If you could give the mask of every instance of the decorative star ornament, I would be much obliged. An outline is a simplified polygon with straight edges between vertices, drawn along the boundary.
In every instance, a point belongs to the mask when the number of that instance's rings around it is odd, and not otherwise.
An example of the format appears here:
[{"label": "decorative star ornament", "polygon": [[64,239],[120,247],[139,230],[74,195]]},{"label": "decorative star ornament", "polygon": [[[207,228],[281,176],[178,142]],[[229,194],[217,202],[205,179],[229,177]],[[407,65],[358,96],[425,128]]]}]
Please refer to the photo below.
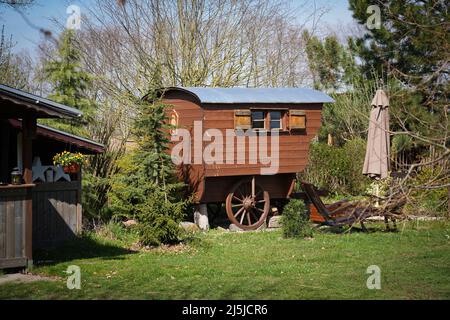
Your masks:
[{"label": "decorative star ornament", "polygon": [[55,182],[61,180],[59,179],[63,179],[70,182],[71,180],[70,175],[65,173],[61,165],[57,165],[59,166],[54,167],[55,173],[54,180]]},{"label": "decorative star ornament", "polygon": [[44,166],[42,165],[40,157],[35,157],[32,164],[32,181],[35,182],[39,180],[42,182],[46,182],[45,173],[45,171],[49,169],[51,167],[49,166]]}]

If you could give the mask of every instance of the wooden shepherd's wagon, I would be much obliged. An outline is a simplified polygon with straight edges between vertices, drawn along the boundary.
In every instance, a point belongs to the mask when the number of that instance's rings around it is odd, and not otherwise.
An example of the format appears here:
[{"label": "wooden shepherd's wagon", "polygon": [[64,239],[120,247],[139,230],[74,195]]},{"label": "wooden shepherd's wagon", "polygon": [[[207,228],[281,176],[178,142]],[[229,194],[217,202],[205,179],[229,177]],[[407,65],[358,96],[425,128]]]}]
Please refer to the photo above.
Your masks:
[{"label": "wooden shepherd's wagon", "polygon": [[[302,88],[190,88],[170,87],[159,92],[163,103],[171,106],[168,111],[171,124],[178,129],[172,130],[172,148],[180,148],[180,143],[184,141],[189,150],[180,153],[183,162],[179,167],[180,175],[193,191],[198,208],[196,214],[207,219],[207,204],[225,202],[227,214],[232,223],[245,230],[255,229],[262,225],[267,218],[272,202],[288,198],[294,189],[296,174],[306,168],[310,141],[317,135],[321,122],[321,111],[324,103],[334,102],[328,95],[314,90]],[[267,154],[261,153],[263,140],[254,140],[253,134],[263,134],[267,135]],[[271,144],[276,141],[278,135],[278,144]],[[244,157],[239,150],[244,150]]]}]

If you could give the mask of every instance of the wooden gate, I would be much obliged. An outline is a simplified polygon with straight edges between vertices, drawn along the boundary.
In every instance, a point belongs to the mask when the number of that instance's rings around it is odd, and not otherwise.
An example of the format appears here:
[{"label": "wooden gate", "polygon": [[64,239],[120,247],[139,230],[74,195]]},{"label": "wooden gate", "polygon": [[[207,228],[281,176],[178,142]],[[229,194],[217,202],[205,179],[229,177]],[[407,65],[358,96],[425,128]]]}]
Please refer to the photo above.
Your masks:
[{"label": "wooden gate", "polygon": [[28,260],[31,259],[31,218],[31,195],[32,185],[24,185],[20,186],[13,186],[0,189],[0,269],[7,268],[23,267],[27,266]]},{"label": "wooden gate", "polygon": [[37,185],[33,190],[33,249],[54,247],[74,237],[77,233],[81,232],[81,220],[82,216],[81,207],[81,181],[73,181],[71,182],[56,182]]}]

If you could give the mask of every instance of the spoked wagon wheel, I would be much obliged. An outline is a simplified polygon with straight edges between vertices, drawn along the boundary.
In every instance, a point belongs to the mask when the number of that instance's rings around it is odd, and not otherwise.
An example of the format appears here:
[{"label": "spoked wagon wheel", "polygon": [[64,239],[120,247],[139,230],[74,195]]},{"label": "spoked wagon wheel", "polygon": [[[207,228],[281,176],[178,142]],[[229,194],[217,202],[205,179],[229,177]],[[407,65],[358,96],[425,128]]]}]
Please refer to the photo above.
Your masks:
[{"label": "spoked wagon wheel", "polygon": [[226,201],[226,209],[228,217],[233,224],[244,230],[255,230],[263,224],[267,217],[270,207],[270,200],[269,193],[263,189],[260,185],[256,184],[254,177],[253,179],[243,180],[237,183],[232,189],[228,195]]}]

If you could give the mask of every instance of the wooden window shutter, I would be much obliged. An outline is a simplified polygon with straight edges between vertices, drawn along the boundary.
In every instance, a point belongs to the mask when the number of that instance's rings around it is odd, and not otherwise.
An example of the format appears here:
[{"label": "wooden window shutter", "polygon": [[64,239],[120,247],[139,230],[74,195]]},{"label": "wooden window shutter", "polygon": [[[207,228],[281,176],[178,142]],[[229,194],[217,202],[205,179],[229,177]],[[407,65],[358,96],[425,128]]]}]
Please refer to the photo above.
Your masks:
[{"label": "wooden window shutter", "polygon": [[306,129],[306,113],[305,111],[297,110],[290,110],[289,113],[289,129],[292,130],[301,130]]},{"label": "wooden window shutter", "polygon": [[251,111],[249,110],[236,110],[234,119],[235,121],[235,129],[237,129],[246,130],[251,129]]}]

